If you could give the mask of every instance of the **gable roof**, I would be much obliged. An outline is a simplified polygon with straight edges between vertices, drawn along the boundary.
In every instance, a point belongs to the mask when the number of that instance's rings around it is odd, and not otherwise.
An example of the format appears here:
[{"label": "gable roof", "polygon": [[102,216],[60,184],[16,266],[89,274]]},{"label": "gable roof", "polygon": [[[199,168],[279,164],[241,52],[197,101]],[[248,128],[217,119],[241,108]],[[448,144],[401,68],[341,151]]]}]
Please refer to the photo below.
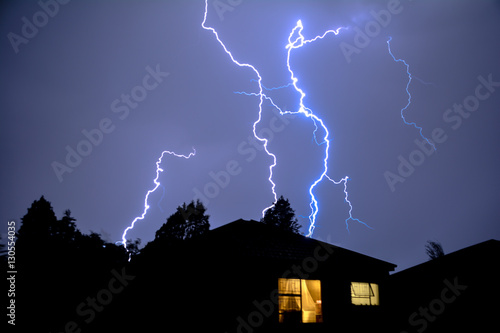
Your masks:
[{"label": "gable roof", "polygon": [[356,263],[367,263],[380,266],[391,272],[397,266],[391,263],[314,239],[290,232],[285,231],[253,220],[246,220],[240,219],[209,231],[205,238],[206,241],[217,246],[221,251],[230,252],[236,256],[276,260],[297,261],[301,261],[313,255],[318,246],[327,249],[333,249],[332,257],[344,261],[352,261]]}]

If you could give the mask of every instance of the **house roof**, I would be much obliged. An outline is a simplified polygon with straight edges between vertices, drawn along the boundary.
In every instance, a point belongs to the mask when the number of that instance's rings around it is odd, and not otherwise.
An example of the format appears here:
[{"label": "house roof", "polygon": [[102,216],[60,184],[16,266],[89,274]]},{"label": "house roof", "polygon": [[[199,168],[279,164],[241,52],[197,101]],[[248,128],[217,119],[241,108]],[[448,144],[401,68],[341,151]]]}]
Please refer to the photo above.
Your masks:
[{"label": "house roof", "polygon": [[500,257],[500,241],[492,239],[447,254],[439,258],[422,263],[399,272],[395,272],[392,276],[398,278],[410,275],[419,274],[436,269],[458,267],[466,268],[464,267],[473,268],[491,265],[492,262],[496,262]]},{"label": "house roof", "polygon": [[351,261],[359,263],[368,263],[381,266],[389,271],[395,270],[396,265],[359,253],[301,235],[290,232],[284,231],[257,221],[240,219],[212,230],[206,235],[205,240],[217,246],[221,250],[225,252],[230,252],[242,257],[246,257],[276,259],[292,261],[301,261],[313,255],[318,246],[333,250],[331,257],[347,261]]}]

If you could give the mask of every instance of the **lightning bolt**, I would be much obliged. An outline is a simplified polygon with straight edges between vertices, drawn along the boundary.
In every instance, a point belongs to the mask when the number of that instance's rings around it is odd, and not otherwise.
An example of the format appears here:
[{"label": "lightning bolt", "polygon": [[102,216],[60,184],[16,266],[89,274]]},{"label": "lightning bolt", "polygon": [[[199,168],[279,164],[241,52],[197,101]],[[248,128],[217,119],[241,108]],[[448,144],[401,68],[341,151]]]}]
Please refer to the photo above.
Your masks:
[{"label": "lightning bolt", "polygon": [[[160,185],[159,179],[160,173],[164,171],[160,166],[163,158],[165,154],[172,155],[176,157],[181,158],[189,159],[196,154],[196,151],[193,147],[193,152],[187,155],[178,154],[174,152],[168,151],[163,151],[156,163],[156,177],[152,180],[155,185],[151,190],[147,191],[144,201],[144,209],[142,215],[135,218],[131,223],[124,231],[122,235],[122,239],[121,243],[128,253],[126,236],[129,230],[133,229],[137,221],[144,219],[150,206],[148,205],[149,196],[156,191],[156,190]],[[129,262],[131,258],[131,254],[129,252]]]},{"label": "lightning bolt", "polygon": [[[292,50],[300,48],[307,44],[323,39],[329,34],[338,35],[344,27],[340,27],[334,30],[327,30],[322,34],[308,40],[305,39],[302,33],[304,27],[300,19],[290,33],[286,47],[288,49],[287,56],[287,66],[293,86],[300,95],[299,106],[297,113],[300,113],[312,120],[316,128],[313,133],[314,139],[319,146],[325,144],[323,164],[323,171],[317,179],[312,184],[309,189],[311,214],[309,216],[310,225],[308,231],[307,237],[312,237],[315,227],[317,215],[319,211],[319,205],[314,192],[315,187],[325,179],[325,178],[336,185],[343,183],[344,185],[345,202],[349,205],[349,216],[345,221],[347,229],[349,233],[349,226],[348,221],[352,220],[362,224],[371,229],[374,229],[352,215],[353,206],[348,197],[347,184],[349,177],[347,176],[338,181],[336,181],[328,176],[328,163],[330,143],[328,130],[322,119],[317,116],[308,108],[304,104],[305,93],[302,89],[298,87],[298,79],[291,68],[290,61]],[[318,128],[318,123],[325,134],[321,142],[318,142],[316,135]],[[295,34],[299,35],[294,40],[293,37]]]},{"label": "lightning bolt", "polygon": [[[436,150],[435,145],[427,138],[423,134],[423,128],[419,126],[414,122],[408,122],[403,114],[407,110],[411,103],[411,95],[409,91],[409,87],[413,77],[409,70],[409,64],[407,64],[405,60],[401,59],[397,59],[392,52],[390,42],[392,41],[392,37],[389,37],[387,41],[388,51],[391,56],[395,62],[402,62],[405,66],[408,77],[408,81],[406,87],[406,92],[408,96],[408,101],[406,105],[401,110],[401,117],[406,125],[412,126],[418,130],[421,137],[425,140]],[[432,84],[426,82],[424,84]],[[415,78],[419,80],[421,79]]]},{"label": "lightning bolt", "polygon": [[[256,68],[250,64],[238,62],[219,37],[218,33],[214,28],[206,26],[208,0],[205,0],[205,7],[204,18],[202,24],[203,29],[211,31],[214,35],[219,43],[234,63],[240,67],[246,67],[251,69],[259,79],[251,79],[258,83],[259,90],[258,93],[235,92],[235,93],[258,97],[259,103],[258,119],[253,124],[253,133],[256,139],[263,143],[265,152],[273,159],[273,163],[269,167],[270,175],[268,179],[271,184],[271,188],[274,198],[274,203],[262,211],[263,217],[267,210],[271,208],[277,200],[277,196],[275,190],[276,185],[273,181],[273,169],[276,165],[277,161],[276,156],[268,150],[268,140],[264,138],[259,137],[256,132],[256,127],[262,118],[262,110],[264,99],[268,101],[279,111],[281,115],[288,114],[300,114],[311,120],[315,127],[313,134],[313,138],[318,145],[325,145],[323,163],[323,171],[309,188],[311,214],[309,215],[310,225],[308,231],[307,237],[311,237],[315,228],[316,218],[319,211],[319,205],[314,192],[315,187],[323,180],[327,179],[337,185],[344,183],[345,202],[349,205],[349,217],[345,220],[347,229],[349,232],[348,221],[350,220],[358,222],[372,229],[369,225],[352,216],[352,205],[348,198],[347,185],[348,178],[347,176],[338,181],[334,180],[327,175],[328,171],[328,163],[330,143],[328,130],[322,119],[317,116],[308,108],[304,105],[305,92],[298,85],[298,80],[293,71],[290,64],[291,51],[302,47],[307,44],[324,38],[329,34],[338,35],[340,31],[344,27],[340,27],[335,30],[328,30],[312,39],[306,40],[302,34],[303,26],[300,19],[290,33],[286,47],[287,51],[287,61],[286,65],[290,74],[291,83],[279,87],[271,88],[265,87],[262,83],[262,77]],[[272,99],[263,92],[263,89],[270,91],[289,87],[293,87],[300,96],[299,101],[299,106],[297,111],[282,110]],[[325,134],[319,143],[316,135],[320,127]],[[294,39],[292,39],[296,32],[299,36]]]},{"label": "lightning bolt", "polygon": [[[313,138],[317,145],[325,145],[323,164],[323,171],[313,184],[309,188],[311,214],[308,217],[310,224],[307,236],[311,237],[314,232],[317,214],[319,211],[319,203],[314,194],[314,190],[317,185],[322,182],[325,178],[336,185],[343,184],[344,186],[345,202],[349,205],[348,217],[345,221],[347,229],[349,233],[349,221],[355,221],[371,229],[374,229],[364,222],[352,216],[353,206],[349,199],[349,195],[347,189],[347,184],[349,177],[347,176],[338,181],[336,181],[328,176],[328,163],[330,142],[329,137],[329,132],[322,119],[317,116],[308,108],[304,105],[305,92],[297,86],[298,80],[293,71],[290,64],[291,50],[302,47],[307,44],[323,38],[327,35],[332,33],[338,35],[343,27],[338,28],[335,30],[328,30],[312,39],[306,40],[302,34],[303,26],[301,21],[299,20],[289,36],[286,48],[288,49],[287,58],[287,67],[291,76],[291,83],[281,86],[272,88],[268,88],[263,85],[261,86],[268,91],[285,88],[292,86],[300,96],[298,111],[283,111],[274,103],[270,97],[262,93],[234,92],[240,94],[244,94],[248,96],[262,96],[272,104],[282,114],[300,114],[312,120],[315,127],[313,134]],[[316,134],[319,128],[318,123],[325,134],[321,142],[318,141]],[[297,31],[298,37],[292,41],[292,38]]]},{"label": "lightning bolt", "polygon": [[[288,84],[276,87],[269,88],[263,85],[262,86],[264,89],[269,91],[282,89],[290,87],[292,84],[293,83],[288,83]],[[252,82],[252,81],[256,82],[256,80],[254,79],[249,80]],[[234,92],[237,93],[242,93],[240,92]]]},{"label": "lightning bolt", "polygon": [[[256,81],[258,85],[259,89],[259,93],[255,95],[259,97],[258,114],[258,118],[253,124],[253,134],[255,138],[263,144],[264,150],[267,155],[271,157],[273,161],[269,168],[269,175],[268,180],[271,185],[271,190],[274,198],[274,202],[278,201],[277,200],[277,195],[275,191],[276,184],[273,181],[273,169],[276,165],[277,159],[275,155],[269,151],[268,146],[268,139],[264,138],[258,136],[256,130],[257,125],[259,124],[262,118],[262,109],[263,103],[265,96],[263,92],[262,78],[259,72],[255,67],[250,64],[238,62],[227,48],[220,38],[216,30],[212,27],[206,26],[207,15],[208,11],[208,0],[205,0],[205,6],[204,17],[201,25],[203,29],[207,30],[212,32],[216,39],[222,47],[227,55],[229,56],[233,63],[240,67],[247,68],[251,69],[254,72],[258,79]],[[262,210],[262,215],[264,215],[266,210],[272,207],[274,204]]]},{"label": "lightning bolt", "polygon": [[337,185],[341,184],[342,182],[344,185],[344,193],[345,197],[344,198],[345,202],[349,205],[349,209],[348,214],[349,212],[349,216],[345,221],[347,230],[350,234],[348,221],[354,221],[364,225],[368,228],[373,230],[373,228],[364,222],[358,219],[353,217],[352,214],[353,207],[351,202],[349,201],[347,187],[347,183],[349,179],[348,175],[338,181],[336,181],[332,179],[328,176],[326,176],[327,179]]}]

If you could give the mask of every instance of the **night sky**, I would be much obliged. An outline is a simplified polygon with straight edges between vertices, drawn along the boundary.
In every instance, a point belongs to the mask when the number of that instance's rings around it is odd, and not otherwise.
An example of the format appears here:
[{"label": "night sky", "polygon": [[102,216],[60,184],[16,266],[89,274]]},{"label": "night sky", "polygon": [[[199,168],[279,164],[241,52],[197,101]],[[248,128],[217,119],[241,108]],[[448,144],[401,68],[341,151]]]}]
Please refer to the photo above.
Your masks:
[{"label": "night sky", "polygon": [[[250,69],[236,66],[210,31],[202,29],[205,1],[71,1],[66,4],[45,0],[47,15],[37,1],[3,1],[1,12],[1,175],[0,219],[4,236],[8,219],[19,221],[33,201],[43,195],[51,202],[57,217],[70,208],[80,230],[99,232],[107,242],[120,241],[124,229],[143,212],[146,192],[155,187],[156,162],[164,149],[186,155],[196,149],[196,155],[189,159],[164,155],[158,189],[150,195],[148,215],[126,236],[147,243],[178,205],[198,198],[207,205],[212,229],[240,218],[260,220],[262,209],[274,203],[268,171],[272,160],[253,137],[252,125],[258,118],[259,98],[234,92],[258,93],[257,75]],[[500,113],[500,3],[496,1],[288,1],[208,0],[207,25],[214,28],[238,62],[251,64],[260,71],[265,88],[279,87],[291,83],[286,63],[288,36],[300,18],[306,40],[344,25],[338,36],[331,34],[292,52],[291,65],[306,96],[304,103],[325,123],[331,137],[327,175],[336,180],[349,176],[348,189],[353,215],[371,227],[350,220],[346,229],[349,206],[344,200],[344,187],[324,180],[314,190],[320,208],[313,237],[399,265],[398,270],[427,260],[424,249],[427,239],[441,242],[446,253],[493,238],[500,239]],[[277,194],[289,199],[306,234],[310,209],[309,187],[323,171],[324,146],[314,142],[314,123],[302,115],[282,116],[266,102],[256,131],[269,140],[268,149],[278,157],[273,177]],[[411,104],[404,112],[407,121],[422,127],[422,135],[434,141],[437,151],[425,144],[417,129],[404,123],[400,112],[408,102],[406,65],[393,61],[386,44],[390,35],[393,55],[406,61],[413,78],[410,84]],[[265,92],[283,109],[297,111],[300,95],[290,87]]]}]

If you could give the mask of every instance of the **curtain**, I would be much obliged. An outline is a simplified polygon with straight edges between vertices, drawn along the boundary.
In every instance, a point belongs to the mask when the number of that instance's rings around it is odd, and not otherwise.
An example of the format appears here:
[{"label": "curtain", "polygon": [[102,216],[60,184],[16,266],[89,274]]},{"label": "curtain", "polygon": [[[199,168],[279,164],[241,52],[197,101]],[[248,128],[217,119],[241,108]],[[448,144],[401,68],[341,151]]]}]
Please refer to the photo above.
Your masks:
[{"label": "curtain", "polygon": [[321,322],[321,317],[322,313],[321,308],[321,285],[320,280],[301,280],[302,295],[302,323],[312,323]]},{"label": "curtain", "polygon": [[[286,317],[289,318],[294,318],[305,323],[311,323],[322,322],[321,295],[321,284],[320,280],[283,279],[279,279],[278,287],[279,289],[279,304],[280,322],[284,322]],[[299,317],[295,317],[297,313]]]},{"label": "curtain", "polygon": [[300,292],[300,279],[287,279],[279,278],[279,312],[282,313],[284,312],[299,311],[301,310]]},{"label": "curtain", "polygon": [[300,295],[300,279],[288,279],[280,278],[279,281],[279,294],[296,295]]}]

